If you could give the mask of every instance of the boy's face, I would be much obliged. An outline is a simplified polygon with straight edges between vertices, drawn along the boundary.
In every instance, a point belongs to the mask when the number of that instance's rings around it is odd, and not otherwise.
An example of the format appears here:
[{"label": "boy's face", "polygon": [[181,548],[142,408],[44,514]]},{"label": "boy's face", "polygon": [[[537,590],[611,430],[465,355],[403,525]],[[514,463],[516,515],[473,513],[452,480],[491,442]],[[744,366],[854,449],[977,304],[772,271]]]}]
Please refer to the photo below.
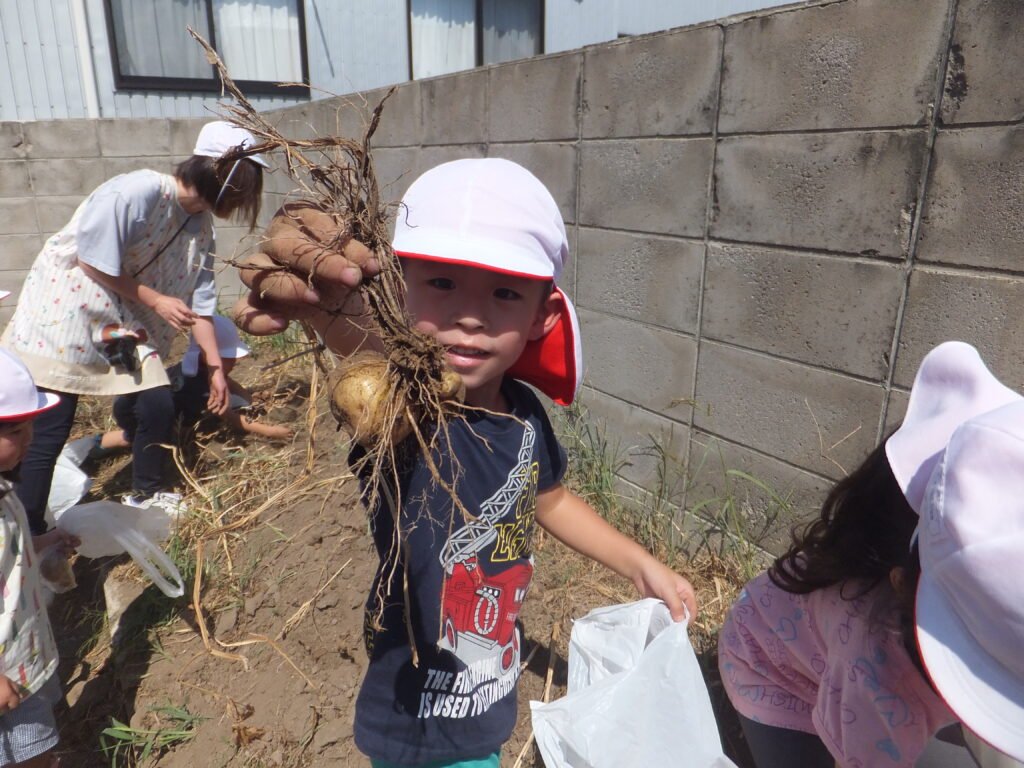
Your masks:
[{"label": "boy's face", "polygon": [[402,259],[403,271],[407,288],[406,305],[417,329],[434,337],[447,349],[447,362],[452,369],[460,374],[465,384],[467,404],[496,411],[508,409],[499,391],[505,373],[517,360],[528,342],[544,335],[555,322],[558,297],[549,296],[550,282],[499,273],[480,268],[414,259]]},{"label": "boy's face", "polygon": [[9,471],[18,465],[26,452],[31,441],[33,431],[31,418],[22,421],[12,422],[0,422],[0,472]]}]

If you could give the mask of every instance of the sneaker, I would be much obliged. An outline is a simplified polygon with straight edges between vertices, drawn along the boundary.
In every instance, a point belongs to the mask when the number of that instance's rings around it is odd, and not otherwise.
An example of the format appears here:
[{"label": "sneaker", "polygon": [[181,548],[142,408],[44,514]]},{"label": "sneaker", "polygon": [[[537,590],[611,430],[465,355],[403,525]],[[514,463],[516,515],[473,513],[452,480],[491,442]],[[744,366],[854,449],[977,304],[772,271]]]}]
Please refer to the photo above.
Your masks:
[{"label": "sneaker", "polygon": [[186,516],[188,509],[180,494],[169,492],[158,492],[150,496],[146,496],[142,494],[128,494],[123,496],[121,502],[128,506],[143,508],[157,507],[163,510],[173,521]]}]

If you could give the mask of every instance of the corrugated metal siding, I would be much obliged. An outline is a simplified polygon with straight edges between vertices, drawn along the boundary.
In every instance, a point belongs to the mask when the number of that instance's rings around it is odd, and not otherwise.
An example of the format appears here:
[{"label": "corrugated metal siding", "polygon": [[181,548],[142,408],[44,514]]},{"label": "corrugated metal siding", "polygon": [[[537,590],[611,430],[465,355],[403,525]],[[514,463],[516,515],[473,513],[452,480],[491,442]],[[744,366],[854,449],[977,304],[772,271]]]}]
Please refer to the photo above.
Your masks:
[{"label": "corrugated metal siding", "polygon": [[[69,0],[0,0],[0,40],[4,44],[0,56],[0,121],[27,121],[87,117],[82,79]],[[103,0],[86,0],[89,35],[101,117],[206,117],[217,107],[218,95],[187,92],[115,92],[110,49]],[[340,55],[352,56],[350,37],[362,42],[364,59],[347,68],[356,77],[370,77],[372,83],[364,88],[380,85],[382,76],[391,76],[395,67],[375,67],[372,45],[380,45],[383,50],[394,48],[394,39],[384,40],[380,34],[362,37],[365,32],[384,27],[377,9],[366,3],[367,9],[360,12],[368,18],[359,20],[351,27],[362,32],[337,31],[332,42],[335,59]],[[258,109],[269,110],[294,104],[302,100],[292,97],[255,96],[251,100]],[[323,86],[338,92],[353,90],[337,81]],[[393,6],[400,3],[389,0],[386,5],[389,23],[393,23]],[[313,61],[311,50],[310,73],[329,69]],[[349,5],[343,0],[329,0],[330,5]],[[326,0],[315,0],[316,4],[323,6]],[[307,0],[307,6],[314,4],[314,0]],[[399,38],[404,41],[404,27]]]},{"label": "corrugated metal siding", "polygon": [[306,0],[307,43],[311,83],[331,93],[341,95],[406,81],[409,77],[408,50],[408,21],[406,0],[373,0],[369,2],[352,2],[348,0]]},{"label": "corrugated metal siding", "polygon": [[[189,92],[147,91],[115,92],[112,60],[104,8],[102,0],[87,0],[87,11],[94,65],[98,89],[101,117],[153,118],[158,117],[200,118],[209,116],[217,110],[218,95]],[[249,100],[261,111],[287,106],[302,101],[293,97],[273,97],[255,96]]]},{"label": "corrugated metal siding", "polygon": [[[71,0],[0,0],[0,120],[39,120],[88,117],[71,12]],[[374,0],[365,3],[346,0],[305,0],[309,78],[317,89],[314,98],[375,88],[409,79],[407,0]],[[736,13],[784,4],[775,0],[546,0],[546,53],[612,40],[622,34],[640,34],[713,19]],[[103,0],[85,0],[100,117],[158,117],[203,118],[217,109],[218,95],[187,92],[116,92]],[[251,100],[260,111],[280,108],[302,101],[293,97],[254,96]]]},{"label": "corrugated metal siding", "polygon": [[83,94],[68,0],[0,0],[0,33],[4,46],[3,56],[0,60],[0,120],[39,120],[84,116]]}]

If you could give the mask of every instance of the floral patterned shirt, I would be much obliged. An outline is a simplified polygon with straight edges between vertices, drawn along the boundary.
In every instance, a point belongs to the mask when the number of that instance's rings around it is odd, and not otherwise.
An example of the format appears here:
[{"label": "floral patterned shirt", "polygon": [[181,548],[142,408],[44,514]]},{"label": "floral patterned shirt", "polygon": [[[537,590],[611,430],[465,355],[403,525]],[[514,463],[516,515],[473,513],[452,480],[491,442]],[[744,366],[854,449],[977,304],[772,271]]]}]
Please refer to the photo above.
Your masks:
[{"label": "floral patterned shirt", "polygon": [[33,547],[24,510],[8,481],[0,478],[0,587],[2,591],[3,611],[0,617],[0,655],[3,661],[0,673],[10,679],[21,691],[24,697],[34,693],[57,671],[58,655],[42,593],[38,559]]}]

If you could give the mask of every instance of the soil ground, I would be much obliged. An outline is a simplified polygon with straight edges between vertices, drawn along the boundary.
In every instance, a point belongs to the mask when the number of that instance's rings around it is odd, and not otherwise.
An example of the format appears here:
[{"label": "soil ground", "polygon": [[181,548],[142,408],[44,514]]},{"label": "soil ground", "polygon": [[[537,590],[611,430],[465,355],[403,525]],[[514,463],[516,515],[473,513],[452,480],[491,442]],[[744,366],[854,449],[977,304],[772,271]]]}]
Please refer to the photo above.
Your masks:
[{"label": "soil ground", "polygon": [[[182,455],[195,483],[187,497],[204,522],[173,541],[170,547],[189,586],[185,596],[173,601],[157,591],[126,558],[75,562],[79,588],[58,596],[51,610],[62,655],[60,674],[68,698],[60,714],[63,766],[158,765],[164,768],[316,766],[366,766],[351,737],[355,698],[366,664],[362,640],[363,606],[376,564],[366,520],[346,465],[347,438],[321,419],[311,465],[307,464],[305,418],[308,367],[293,366],[268,383],[251,361],[235,378],[263,386],[266,418],[299,426],[294,442],[281,445],[207,430]],[[503,767],[544,765],[532,745],[529,702],[565,694],[567,644],[573,619],[598,606],[635,599],[633,587],[542,535],[536,544],[536,576],[522,615],[525,631],[518,726],[503,753]],[[691,575],[708,615],[693,635],[720,719],[724,744],[739,766],[747,761],[714,673],[714,621],[733,590],[723,579]],[[93,496],[116,498],[128,481],[127,457],[84,467],[97,475]],[[103,424],[106,403],[80,413],[81,433]],[[123,723],[123,742],[105,736],[109,749],[102,750],[102,732]],[[247,520],[236,529],[217,533],[216,527]],[[287,491],[308,465],[313,472]],[[197,572],[196,554],[201,542],[203,564]],[[203,574],[199,590],[193,593],[196,572]]]}]

